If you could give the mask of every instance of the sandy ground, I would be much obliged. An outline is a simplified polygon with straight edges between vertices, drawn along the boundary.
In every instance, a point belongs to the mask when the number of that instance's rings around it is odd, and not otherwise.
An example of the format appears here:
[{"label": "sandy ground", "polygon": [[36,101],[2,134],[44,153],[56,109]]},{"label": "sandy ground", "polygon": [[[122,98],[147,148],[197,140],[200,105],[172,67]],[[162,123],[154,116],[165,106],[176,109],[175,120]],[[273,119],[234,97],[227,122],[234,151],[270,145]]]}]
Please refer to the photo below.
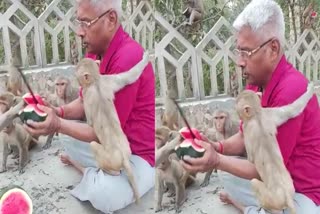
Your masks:
[{"label": "sandy ground", "polygon": [[[54,140],[50,149],[42,150],[42,143],[31,150],[31,161],[25,168],[25,173],[20,175],[17,170],[18,166],[15,164],[16,160],[13,160],[9,154],[7,166],[9,171],[0,174],[0,189],[12,184],[20,186],[25,189],[32,199],[34,207],[34,214],[86,214],[98,214],[102,213],[94,209],[89,202],[81,202],[72,196],[69,192],[70,189],[80,181],[81,177],[79,173],[69,166],[66,166],[60,162],[58,155],[62,148],[60,145],[58,140]],[[117,214],[140,213],[145,213],[152,208],[153,194],[152,190],[145,195],[144,195],[140,206],[139,207],[133,204],[122,210],[115,212]],[[2,162],[2,149],[0,149],[0,162]],[[43,138],[39,141],[44,142],[46,138]]]},{"label": "sandy ground", "polygon": [[[221,189],[222,189],[218,178],[216,172],[211,175],[209,186],[203,187],[199,186],[202,182],[205,174],[198,174],[196,181],[193,185],[187,188],[187,199],[181,207],[181,214],[210,214],[214,213],[221,214],[238,214],[239,212],[234,208],[229,205],[223,204],[220,200],[218,194]],[[170,202],[173,198],[168,198],[166,192],[163,199],[163,210],[157,213],[161,214],[164,213],[173,214],[177,212],[174,209],[174,205]]]},{"label": "sandy ground", "polygon": [[[89,202],[81,202],[69,194],[69,190],[80,181],[81,175],[70,166],[66,166],[61,163],[58,157],[59,152],[62,150],[58,140],[54,140],[51,148],[42,151],[42,143],[31,150],[31,161],[25,168],[25,173],[20,175],[17,170],[16,160],[11,159],[11,154],[8,158],[8,171],[0,174],[0,189],[12,184],[18,185],[25,189],[32,198],[34,207],[34,214],[42,214],[46,213],[51,214],[100,214],[101,212],[95,210]],[[228,205],[223,205],[220,201],[217,194],[220,184],[214,173],[211,178],[210,183],[207,187],[201,189],[200,184],[203,179],[203,174],[198,174],[196,183],[187,189],[188,194],[188,198],[182,207],[182,213],[191,214],[195,213],[204,214],[208,213],[231,214],[239,213]],[[127,214],[138,213],[145,214],[154,213],[154,188],[144,195],[139,206],[132,204],[125,208],[114,213],[116,214]],[[164,208],[160,213],[176,213],[172,209],[174,205],[169,202],[171,199],[165,194],[163,202]],[[40,138],[41,143],[45,141],[45,138]],[[2,157],[2,152],[0,148],[0,154]]]}]

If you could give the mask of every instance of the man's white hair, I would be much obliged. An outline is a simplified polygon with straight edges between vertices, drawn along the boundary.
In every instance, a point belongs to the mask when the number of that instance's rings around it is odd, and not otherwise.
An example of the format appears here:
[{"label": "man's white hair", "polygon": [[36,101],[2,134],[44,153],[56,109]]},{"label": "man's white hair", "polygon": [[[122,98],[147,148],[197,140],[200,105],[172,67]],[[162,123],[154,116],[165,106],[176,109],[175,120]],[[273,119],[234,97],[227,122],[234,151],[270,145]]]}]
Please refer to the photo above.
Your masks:
[{"label": "man's white hair", "polygon": [[[115,10],[119,18],[122,16],[122,0],[86,0],[93,6],[104,12],[109,9],[112,8]],[[78,4],[85,0],[77,0],[77,2]]]},{"label": "man's white hair", "polygon": [[257,33],[264,37],[269,37],[265,39],[267,39],[272,37],[276,37],[279,41],[281,46],[283,47],[285,43],[285,29],[284,16],[281,8],[278,3],[272,0],[252,0],[239,15],[234,22],[233,27],[237,30],[235,31],[240,31],[242,27],[249,26],[253,32]]}]

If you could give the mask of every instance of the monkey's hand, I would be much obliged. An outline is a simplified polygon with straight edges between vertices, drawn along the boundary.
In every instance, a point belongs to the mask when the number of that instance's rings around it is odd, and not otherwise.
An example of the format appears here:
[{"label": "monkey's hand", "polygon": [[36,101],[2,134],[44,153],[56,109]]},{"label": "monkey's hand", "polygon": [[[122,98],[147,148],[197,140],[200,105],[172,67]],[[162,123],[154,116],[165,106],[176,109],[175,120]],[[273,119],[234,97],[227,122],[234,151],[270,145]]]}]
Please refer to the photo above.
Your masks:
[{"label": "monkey's hand", "polygon": [[188,171],[192,173],[202,172],[206,172],[214,169],[219,165],[220,159],[220,158],[213,145],[213,144],[199,140],[195,139],[196,143],[197,143],[202,146],[205,150],[203,157],[199,158],[193,158],[186,156],[183,157],[183,160],[180,161],[183,167]]},{"label": "monkey's hand", "polygon": [[208,137],[201,133],[200,135],[201,135],[202,140],[209,143],[213,145],[214,149],[218,152],[220,152],[220,144],[217,142],[211,141]]},{"label": "monkey's hand", "polygon": [[53,105],[48,101],[45,99],[43,100],[44,106],[46,106],[52,108],[56,114],[56,115],[60,115],[61,114],[60,109],[60,108]]},{"label": "monkey's hand", "polygon": [[44,106],[37,104],[38,108],[48,114],[45,121],[41,122],[37,122],[30,120],[27,121],[27,126],[25,123],[24,125],[25,129],[33,136],[48,135],[56,133],[54,132],[59,132],[59,130],[61,126],[61,122],[60,118],[56,115],[55,110],[46,106]]}]

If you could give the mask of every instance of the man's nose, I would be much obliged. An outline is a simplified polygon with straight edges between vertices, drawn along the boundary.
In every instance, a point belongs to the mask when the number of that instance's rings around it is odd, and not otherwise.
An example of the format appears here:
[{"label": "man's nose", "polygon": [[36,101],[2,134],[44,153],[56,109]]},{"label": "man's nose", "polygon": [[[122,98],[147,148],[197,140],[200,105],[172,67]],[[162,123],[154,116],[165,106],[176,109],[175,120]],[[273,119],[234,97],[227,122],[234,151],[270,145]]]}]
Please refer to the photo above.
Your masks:
[{"label": "man's nose", "polygon": [[85,35],[85,32],[82,27],[78,26],[80,27],[77,27],[76,32],[77,36],[81,37],[82,39]]},{"label": "man's nose", "polygon": [[240,56],[238,58],[237,56],[236,63],[238,67],[244,68],[246,64],[246,60],[242,59],[244,58]]}]

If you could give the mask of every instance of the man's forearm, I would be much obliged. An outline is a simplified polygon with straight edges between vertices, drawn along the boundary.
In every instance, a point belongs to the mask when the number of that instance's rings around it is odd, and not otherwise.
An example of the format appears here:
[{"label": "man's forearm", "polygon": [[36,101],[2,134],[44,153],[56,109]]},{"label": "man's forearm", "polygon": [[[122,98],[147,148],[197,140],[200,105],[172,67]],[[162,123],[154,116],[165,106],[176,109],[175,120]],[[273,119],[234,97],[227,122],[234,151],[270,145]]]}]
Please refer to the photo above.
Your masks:
[{"label": "man's forearm", "polygon": [[228,172],[229,173],[241,178],[250,180],[254,178],[259,179],[260,179],[260,177],[253,163],[249,162],[249,161],[244,159],[240,159],[233,157],[223,155],[219,154],[220,158],[220,162],[217,168],[217,169]]},{"label": "man's forearm", "polygon": [[84,118],[85,114],[84,110],[83,103],[80,97],[78,97],[78,98],[70,103],[63,106],[63,118],[67,119],[76,120],[81,120]]},{"label": "man's forearm", "polygon": [[[245,148],[243,136],[240,132],[237,133],[224,141],[220,141],[222,142],[223,150],[223,154],[225,155],[242,156],[245,152]],[[214,143],[214,146],[219,153],[220,151],[220,146],[218,142]]]},{"label": "man's forearm", "polygon": [[95,141],[98,142],[98,139],[92,127],[85,123],[81,123],[79,122],[62,119],[60,119],[61,123],[60,130],[59,128],[59,133],[65,134],[77,139],[83,141],[90,143],[91,141]]}]

